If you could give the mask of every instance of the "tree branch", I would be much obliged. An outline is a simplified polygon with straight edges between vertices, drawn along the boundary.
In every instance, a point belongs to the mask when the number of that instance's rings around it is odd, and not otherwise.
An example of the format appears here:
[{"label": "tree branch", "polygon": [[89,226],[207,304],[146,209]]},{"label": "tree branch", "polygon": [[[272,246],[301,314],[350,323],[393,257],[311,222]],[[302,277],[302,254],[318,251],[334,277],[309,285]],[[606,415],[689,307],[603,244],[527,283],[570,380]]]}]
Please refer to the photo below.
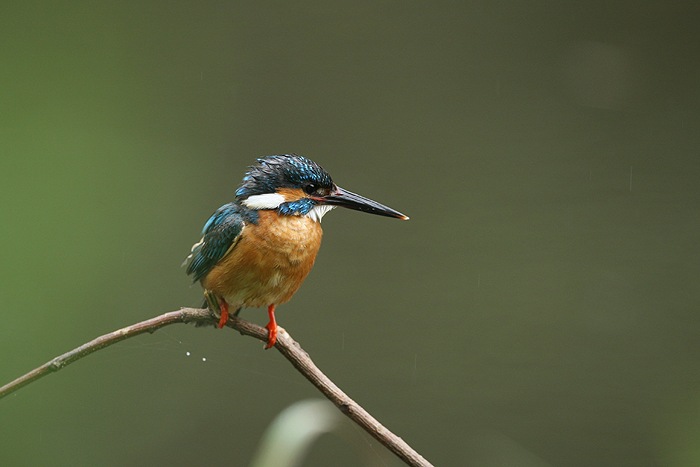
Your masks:
[{"label": "tree branch", "polygon": [[[275,347],[307,379],[315,386],[346,415],[410,466],[428,466],[432,465],[400,438],[386,428],[347,395],[324,374],[320,370],[301,346],[280,326]],[[53,359],[46,363],[0,388],[0,399],[35,381],[72,363],[96,351],[121,341],[147,332],[152,333],[162,327],[176,323],[214,324],[216,320],[207,309],[183,308],[178,311],[169,312],[101,336]],[[226,325],[244,334],[255,338],[267,342],[267,329],[232,315]]]}]

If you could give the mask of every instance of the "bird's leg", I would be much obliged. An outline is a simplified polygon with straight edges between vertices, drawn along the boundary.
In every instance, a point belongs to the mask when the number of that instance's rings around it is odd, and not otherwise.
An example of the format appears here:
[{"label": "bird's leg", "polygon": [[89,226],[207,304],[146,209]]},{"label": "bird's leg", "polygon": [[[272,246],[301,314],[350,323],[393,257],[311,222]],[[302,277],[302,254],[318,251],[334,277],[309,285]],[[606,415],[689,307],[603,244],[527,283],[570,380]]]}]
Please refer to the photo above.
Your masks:
[{"label": "bird's leg", "polygon": [[220,329],[224,327],[229,319],[229,315],[228,304],[224,299],[220,299],[219,301],[220,317],[217,327]]},{"label": "bird's leg", "polygon": [[224,327],[229,318],[228,303],[222,298],[217,298],[211,291],[205,290],[204,296],[205,294],[206,303],[210,311],[214,314],[218,311],[219,313],[219,320],[217,326],[220,329]]},{"label": "bird's leg", "polygon": [[266,343],[265,349],[269,349],[275,345],[277,338],[277,325],[274,314],[275,310],[275,304],[268,305],[268,311],[269,321],[265,328],[269,330],[267,345]]}]

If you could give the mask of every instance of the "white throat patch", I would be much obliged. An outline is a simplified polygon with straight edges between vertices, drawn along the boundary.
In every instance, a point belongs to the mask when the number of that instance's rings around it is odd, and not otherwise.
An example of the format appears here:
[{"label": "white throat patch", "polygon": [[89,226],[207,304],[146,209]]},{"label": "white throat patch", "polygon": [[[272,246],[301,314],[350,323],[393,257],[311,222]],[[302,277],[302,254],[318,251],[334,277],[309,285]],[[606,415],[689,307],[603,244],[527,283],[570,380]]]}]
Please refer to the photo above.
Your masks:
[{"label": "white throat patch", "polygon": [[335,208],[335,206],[327,205],[317,205],[312,208],[306,215],[308,217],[317,222],[321,223],[322,218],[326,213]]},{"label": "white throat patch", "polygon": [[267,194],[254,195],[250,196],[241,202],[246,206],[251,209],[274,209],[278,208],[281,204],[285,202],[285,199],[283,195],[276,193],[265,193]]}]

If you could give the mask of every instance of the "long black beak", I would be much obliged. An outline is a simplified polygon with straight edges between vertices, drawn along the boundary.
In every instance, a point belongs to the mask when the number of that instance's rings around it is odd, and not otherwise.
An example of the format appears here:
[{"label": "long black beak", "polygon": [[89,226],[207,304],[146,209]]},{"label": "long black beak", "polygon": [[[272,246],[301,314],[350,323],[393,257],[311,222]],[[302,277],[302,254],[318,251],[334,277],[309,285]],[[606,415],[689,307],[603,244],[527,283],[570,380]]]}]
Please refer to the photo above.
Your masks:
[{"label": "long black beak", "polygon": [[336,186],[335,189],[329,194],[318,199],[325,205],[339,206],[372,214],[395,218],[408,221],[409,217],[399,212],[377,202],[346,190]]}]

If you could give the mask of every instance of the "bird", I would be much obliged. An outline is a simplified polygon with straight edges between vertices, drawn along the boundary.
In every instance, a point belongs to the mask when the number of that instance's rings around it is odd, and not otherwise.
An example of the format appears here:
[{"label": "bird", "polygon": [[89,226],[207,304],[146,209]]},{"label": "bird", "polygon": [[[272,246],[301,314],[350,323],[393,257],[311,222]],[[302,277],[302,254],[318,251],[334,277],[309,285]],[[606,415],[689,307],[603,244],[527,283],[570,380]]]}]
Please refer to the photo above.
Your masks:
[{"label": "bird", "polygon": [[273,347],[277,340],[278,328],[275,316],[276,307],[289,301],[301,285],[313,267],[322,239],[321,219],[336,206],[387,217],[408,220],[407,216],[391,208],[342,188],[335,184],[328,172],[311,160],[298,154],[279,154],[257,158],[255,163],[249,167],[235,193],[235,199],[217,209],[204,224],[201,239],[193,245],[183,264],[195,283],[199,281],[203,288],[206,306],[219,317],[217,328],[225,327],[231,312],[236,315],[244,308],[267,308],[269,321],[266,327],[268,334],[265,349]]}]

